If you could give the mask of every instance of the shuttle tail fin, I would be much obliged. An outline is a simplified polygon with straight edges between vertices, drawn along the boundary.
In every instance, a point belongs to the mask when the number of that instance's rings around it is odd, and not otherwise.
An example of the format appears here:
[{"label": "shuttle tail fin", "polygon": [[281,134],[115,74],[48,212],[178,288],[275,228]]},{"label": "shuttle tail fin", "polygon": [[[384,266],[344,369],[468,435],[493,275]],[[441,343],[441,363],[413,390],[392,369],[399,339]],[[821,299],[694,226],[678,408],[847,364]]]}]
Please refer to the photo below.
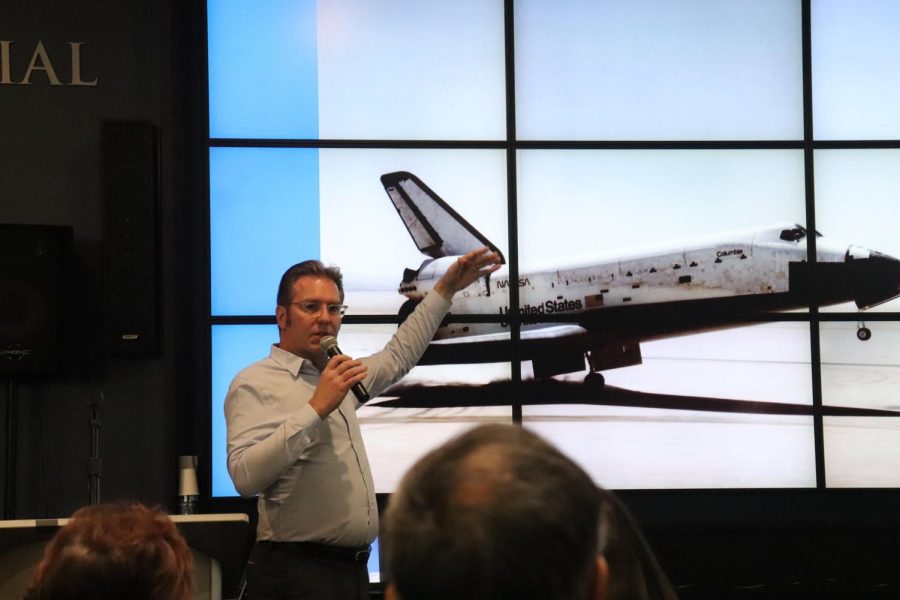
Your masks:
[{"label": "shuttle tail fin", "polygon": [[388,195],[420,252],[432,258],[461,255],[476,248],[486,246],[499,255],[504,264],[506,261],[499,249],[455,211],[442,199],[416,176],[408,172],[402,171],[381,175],[381,181]]}]

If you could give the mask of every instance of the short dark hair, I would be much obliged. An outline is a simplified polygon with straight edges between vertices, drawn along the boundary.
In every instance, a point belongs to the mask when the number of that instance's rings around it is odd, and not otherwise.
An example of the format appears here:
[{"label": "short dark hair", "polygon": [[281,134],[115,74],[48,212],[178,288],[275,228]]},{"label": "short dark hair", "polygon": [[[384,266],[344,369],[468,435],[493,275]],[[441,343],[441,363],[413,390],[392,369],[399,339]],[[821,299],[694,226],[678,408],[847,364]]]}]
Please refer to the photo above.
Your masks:
[{"label": "short dark hair", "polygon": [[292,302],[292,287],[299,278],[306,276],[323,277],[331,279],[337,286],[340,296],[340,302],[344,301],[343,276],[338,266],[326,266],[319,260],[308,260],[293,265],[286,270],[280,281],[277,296],[277,305],[287,307]]},{"label": "short dark hair", "polygon": [[161,511],[139,504],[102,504],[82,508],[74,513],[69,523],[59,530],[45,549],[42,561],[36,569],[24,600],[73,600],[77,598],[89,598],[93,600],[109,600],[127,598],[131,600],[190,600],[192,593],[192,557],[188,545],[171,519]]},{"label": "short dark hair", "polygon": [[597,486],[583,470],[553,446],[518,425],[488,425],[475,428],[424,456],[404,477],[397,493],[392,496],[385,517],[385,550],[387,574],[403,600],[445,600],[463,598],[470,600],[562,600],[585,598],[595,580],[599,524],[599,499]]}]

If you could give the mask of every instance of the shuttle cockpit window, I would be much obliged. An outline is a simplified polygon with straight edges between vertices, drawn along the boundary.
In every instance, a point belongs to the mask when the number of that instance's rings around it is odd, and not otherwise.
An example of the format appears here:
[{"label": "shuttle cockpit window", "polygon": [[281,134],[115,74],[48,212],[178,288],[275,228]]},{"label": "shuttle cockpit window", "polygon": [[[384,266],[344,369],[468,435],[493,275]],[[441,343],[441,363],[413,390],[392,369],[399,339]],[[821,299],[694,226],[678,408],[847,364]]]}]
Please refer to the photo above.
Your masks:
[{"label": "shuttle cockpit window", "polygon": [[781,230],[780,239],[784,241],[798,242],[807,236],[806,229],[798,224],[794,228]]}]

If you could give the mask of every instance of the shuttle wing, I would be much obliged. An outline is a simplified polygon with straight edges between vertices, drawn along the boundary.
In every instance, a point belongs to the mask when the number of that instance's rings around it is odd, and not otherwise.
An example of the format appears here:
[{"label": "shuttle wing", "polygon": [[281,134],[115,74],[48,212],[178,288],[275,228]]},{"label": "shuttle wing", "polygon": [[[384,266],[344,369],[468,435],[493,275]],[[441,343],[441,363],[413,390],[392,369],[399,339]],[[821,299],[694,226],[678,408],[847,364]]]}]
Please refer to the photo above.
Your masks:
[{"label": "shuttle wing", "polygon": [[[468,364],[486,362],[505,362],[511,359],[511,340],[509,332],[498,332],[443,340],[433,340],[418,364]],[[523,329],[520,333],[520,360],[530,360],[542,356],[547,352],[558,352],[563,349],[580,354],[594,337],[583,327],[573,324],[564,324],[533,329]]]},{"label": "shuttle wing", "polygon": [[505,259],[496,246],[464,219],[416,176],[408,172],[401,171],[381,175],[382,184],[420,252],[432,258],[461,255],[485,245],[498,254],[505,264]]},{"label": "shuttle wing", "polygon": [[[520,331],[520,339],[526,341],[568,337],[586,334],[588,330],[578,325],[556,325],[532,329],[527,329]],[[506,342],[510,341],[510,334],[506,331],[493,333],[470,335],[463,338],[453,338],[433,341],[432,344],[440,346],[458,346],[465,343]]]}]

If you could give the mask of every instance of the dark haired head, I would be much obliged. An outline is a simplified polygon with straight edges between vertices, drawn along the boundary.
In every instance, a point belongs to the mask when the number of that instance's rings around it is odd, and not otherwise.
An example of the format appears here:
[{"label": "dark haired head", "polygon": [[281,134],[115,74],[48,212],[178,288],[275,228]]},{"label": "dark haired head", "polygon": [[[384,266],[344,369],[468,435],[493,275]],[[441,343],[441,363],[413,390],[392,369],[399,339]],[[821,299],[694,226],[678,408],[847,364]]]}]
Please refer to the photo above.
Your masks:
[{"label": "dark haired head", "polygon": [[326,267],[320,260],[308,260],[289,267],[281,277],[277,294],[277,306],[288,307],[292,300],[292,289],[295,282],[300,278],[305,276],[324,277],[332,280],[338,288],[341,302],[344,300],[343,277],[338,267],[334,266]]},{"label": "dark haired head", "polygon": [[465,598],[469,600],[564,600],[586,598],[596,578],[599,513],[599,496],[595,484],[581,468],[541,438],[518,426],[491,425],[476,428],[427,454],[406,474],[398,492],[391,499],[385,519],[385,550],[389,577],[403,600],[445,600]]},{"label": "dark haired head", "polygon": [[430,452],[413,466],[390,501],[385,517],[385,556],[390,597],[395,593],[402,600],[584,600],[601,597],[617,600],[676,600],[676,595],[639,530],[622,503],[612,493],[597,487],[582,469],[548,442],[519,426],[489,425],[475,428]]}]

